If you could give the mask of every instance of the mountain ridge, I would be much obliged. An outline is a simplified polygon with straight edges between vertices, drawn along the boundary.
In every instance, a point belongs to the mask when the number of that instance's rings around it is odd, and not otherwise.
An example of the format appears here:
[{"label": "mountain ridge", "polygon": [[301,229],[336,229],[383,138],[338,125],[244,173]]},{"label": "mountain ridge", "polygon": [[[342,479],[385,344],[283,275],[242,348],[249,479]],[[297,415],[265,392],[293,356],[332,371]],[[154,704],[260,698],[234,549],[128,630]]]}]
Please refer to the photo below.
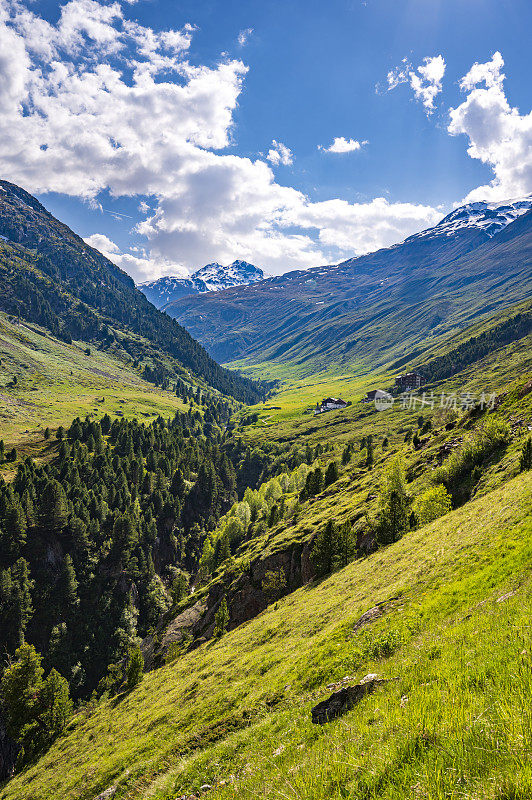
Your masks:
[{"label": "mountain ridge", "polygon": [[477,316],[523,299],[532,292],[532,211],[525,211],[491,236],[481,228],[462,225],[449,236],[447,230],[433,226],[432,235],[414,236],[397,245],[333,265],[292,272],[251,285],[244,291],[234,287],[216,294],[207,294],[169,304],[165,309],[190,331],[218,360],[228,363],[245,358],[251,363],[268,361],[289,362],[298,369],[326,367],[331,363],[347,365],[361,359],[372,364],[395,360],[426,335],[437,336],[449,334],[458,325],[467,325]]},{"label": "mountain ridge", "polygon": [[159,375],[159,382],[189,371],[213,388],[244,402],[257,400],[263,391],[258,385],[220,367],[182,326],[154,307],[137,288],[129,276],[47,211],[38,200],[23,189],[5,180],[0,180],[0,293],[0,310],[16,315],[45,326],[55,335],[67,341],[73,338],[95,343],[104,348],[119,340],[125,356],[145,363],[151,375]]},{"label": "mountain ridge", "polygon": [[182,297],[213,291],[220,291],[235,286],[243,286],[265,279],[263,270],[245,261],[237,259],[225,267],[215,261],[198,269],[186,278],[180,278],[176,276],[164,276],[160,278],[138,284],[137,286],[157,308],[164,310],[167,305]]}]

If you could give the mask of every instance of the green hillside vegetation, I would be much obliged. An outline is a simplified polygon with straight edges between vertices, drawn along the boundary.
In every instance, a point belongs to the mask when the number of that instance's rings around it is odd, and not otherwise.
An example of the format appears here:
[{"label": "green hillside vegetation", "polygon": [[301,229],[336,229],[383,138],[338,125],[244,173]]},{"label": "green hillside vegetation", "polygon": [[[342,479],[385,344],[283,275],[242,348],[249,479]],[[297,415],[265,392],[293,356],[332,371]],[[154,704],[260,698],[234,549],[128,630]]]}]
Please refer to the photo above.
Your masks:
[{"label": "green hillside vegetation", "polygon": [[190,372],[217,390],[246,402],[257,400],[264,392],[260,386],[221,368],[189,334],[172,319],[155,308],[135,286],[132,279],[45,210],[39,202],[25,191],[5,181],[0,181],[0,310],[43,326],[68,343],[73,339],[97,343],[103,349],[113,348],[118,338],[121,348],[139,363],[148,359],[148,375],[159,384]]},{"label": "green hillside vegetation", "polygon": [[[396,374],[416,369],[429,376],[433,364],[443,368],[443,377],[430,377],[423,388],[429,396],[433,392],[437,406],[442,393],[460,395],[469,393],[478,397],[501,391],[503,386],[510,386],[532,372],[532,334],[528,329],[531,303],[527,301],[510,307],[486,320],[476,323],[438,344],[424,347],[423,358],[414,354],[402,363],[395,362],[380,369],[368,370],[361,365],[345,373],[332,365],[328,371],[300,379],[286,364],[278,368],[267,363],[258,368],[238,361],[237,366],[253,375],[257,370],[280,381],[274,397],[242,412],[243,433],[249,441],[269,439],[296,442],[326,443],[346,439],[354,426],[362,432],[385,435],[390,414],[375,414],[373,405],[362,406],[360,402],[367,391],[376,388],[393,389]],[[353,402],[349,408],[314,417],[313,411],[317,401],[326,396],[338,396]],[[394,413],[398,411],[400,404],[395,404]]]},{"label": "green hillside vegetation", "polygon": [[[0,195],[0,268],[0,574],[0,776],[0,800],[105,800],[265,798],[292,800],[442,798],[520,800],[532,795],[530,691],[532,687],[532,543],[532,304],[528,299],[530,214],[490,241],[472,232],[450,244],[408,244],[341,265],[325,277],[314,271],[271,280],[268,290],[295,308],[284,341],[256,346],[248,329],[241,332],[250,356],[232,364],[260,382],[220,369],[178,325],[140,299],[129,278],[58,222],[31,196],[4,181]],[[351,710],[323,726],[311,724],[313,705],[373,673],[384,679]],[[418,396],[396,396],[392,408],[381,412],[363,398],[370,389],[391,389],[398,371],[421,370],[427,380]],[[316,403],[331,395],[351,402],[346,408],[315,416]],[[383,287],[378,270],[385,257],[391,283]],[[350,299],[328,297],[354,282]],[[261,286],[247,287],[257,301]]]},{"label": "green hillside vegetation", "polygon": [[217,359],[233,366],[242,362],[253,365],[271,362],[280,370],[286,366],[294,377],[301,378],[333,368],[337,372],[348,372],[353,365],[374,369],[376,365],[411,358],[413,353],[439,344],[450,335],[531,295],[532,215],[530,211],[491,239],[467,231],[455,237],[440,236],[432,240],[417,239],[336,265],[289,273],[248,286],[181,299],[169,305],[166,310],[190,331]]},{"label": "green hillside vegetation", "polygon": [[[327,580],[292,594],[246,625],[152,673],[133,692],[77,713],[65,734],[39,762],[5,787],[0,797],[39,800],[54,796],[87,799],[118,783],[117,798],[172,798],[196,791],[205,783],[213,786],[208,797],[287,797],[291,798],[360,797],[404,798],[413,790],[429,798],[467,794],[486,798],[525,797],[532,789],[528,760],[532,732],[527,708],[532,676],[529,621],[531,599],[530,550],[532,485],[527,472],[496,491],[401,539],[368,559],[355,562]],[[326,686],[370,672],[393,679],[342,719],[322,728],[310,724],[310,707],[329,692]],[[355,632],[356,621],[375,604],[385,602],[383,618]]]},{"label": "green hillside vegetation", "polygon": [[114,351],[100,349],[82,341],[68,344],[55,337],[44,328],[0,313],[0,392],[2,403],[0,411],[0,430],[7,446],[16,446],[20,455],[32,453],[45,444],[43,434],[46,427],[56,430],[61,425],[68,427],[74,417],[88,414],[99,420],[106,413],[132,418],[137,417],[148,422],[162,414],[166,417],[185,407],[181,396],[157,387],[143,379],[140,367],[135,368],[133,360],[117,347]]}]

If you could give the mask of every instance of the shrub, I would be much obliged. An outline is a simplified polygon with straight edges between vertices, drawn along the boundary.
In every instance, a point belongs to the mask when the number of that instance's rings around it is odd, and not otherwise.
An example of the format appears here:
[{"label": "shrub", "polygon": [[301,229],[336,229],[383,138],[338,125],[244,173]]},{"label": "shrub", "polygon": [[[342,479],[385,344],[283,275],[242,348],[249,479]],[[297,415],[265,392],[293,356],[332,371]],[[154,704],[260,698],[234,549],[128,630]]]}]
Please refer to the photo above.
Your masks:
[{"label": "shrub", "polygon": [[435,474],[435,482],[444,485],[451,494],[455,506],[465,502],[471,495],[474,486],[482,473],[482,469],[488,460],[499,454],[508,444],[510,437],[508,425],[503,420],[488,419],[484,425],[467,439],[460,449],[452,454],[447,461]]},{"label": "shrub", "polygon": [[413,513],[419,525],[423,525],[427,524],[449,512],[452,508],[452,502],[451,497],[444,485],[439,485],[428,489],[420,495],[415,498],[413,505]]},{"label": "shrub", "polygon": [[215,625],[213,635],[215,639],[221,638],[226,631],[229,620],[229,613],[226,598],[224,597],[215,615]]},{"label": "shrub", "polygon": [[286,589],[287,583],[284,569],[281,567],[276,570],[267,571],[262,582],[262,590],[264,594],[268,599],[270,603],[283,595]]},{"label": "shrub", "polygon": [[520,470],[523,471],[532,469],[532,438],[530,435],[525,441],[522,447],[520,458]]}]

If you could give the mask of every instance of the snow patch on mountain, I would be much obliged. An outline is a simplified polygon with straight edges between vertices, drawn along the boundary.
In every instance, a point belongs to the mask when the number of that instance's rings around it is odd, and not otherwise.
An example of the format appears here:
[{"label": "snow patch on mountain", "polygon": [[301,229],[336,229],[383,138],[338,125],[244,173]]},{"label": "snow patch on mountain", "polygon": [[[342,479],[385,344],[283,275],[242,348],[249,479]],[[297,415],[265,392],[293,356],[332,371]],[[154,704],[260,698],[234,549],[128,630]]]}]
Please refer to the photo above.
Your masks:
[{"label": "snow patch on mountain", "polygon": [[452,236],[464,229],[474,229],[481,230],[491,238],[532,208],[532,196],[501,202],[488,202],[480,201],[467,204],[456,209],[446,216],[435,226],[410,237],[407,241],[438,236]]},{"label": "snow patch on mountain", "polygon": [[247,285],[264,279],[264,271],[245,261],[241,260],[236,260],[229,265],[225,267],[215,262],[207,265],[193,273],[192,277],[203,281],[206,285],[208,291],[219,291],[233,286],[242,285]]},{"label": "snow patch on mountain", "polygon": [[180,278],[172,276],[167,276],[139,284],[138,287],[157,308],[162,308],[174,300],[190,295],[212,291],[218,291],[235,286],[247,285],[264,279],[264,272],[259,268],[243,260],[235,260],[231,265],[223,266],[216,262],[206,265],[192,273],[189,278]]}]

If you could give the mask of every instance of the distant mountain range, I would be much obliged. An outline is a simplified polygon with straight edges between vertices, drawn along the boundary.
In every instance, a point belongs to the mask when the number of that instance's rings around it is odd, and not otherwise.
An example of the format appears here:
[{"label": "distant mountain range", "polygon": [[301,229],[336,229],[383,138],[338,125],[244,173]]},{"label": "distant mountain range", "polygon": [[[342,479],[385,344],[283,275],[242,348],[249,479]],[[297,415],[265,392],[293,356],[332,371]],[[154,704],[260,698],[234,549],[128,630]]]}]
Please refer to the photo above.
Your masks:
[{"label": "distant mountain range", "polygon": [[138,287],[157,308],[162,309],[168,304],[183,297],[206,292],[223,290],[230,287],[247,285],[264,279],[264,272],[259,268],[243,260],[236,260],[226,267],[216,262],[208,264],[192,273],[189,278],[180,278],[172,276],[167,276],[139,284]]},{"label": "distant mountain range", "polygon": [[253,363],[270,360],[289,362],[294,373],[304,374],[331,366],[357,363],[382,364],[410,356],[427,337],[434,342],[491,312],[532,296],[532,197],[501,203],[471,203],[455,210],[434,227],[406,239],[400,244],[334,265],[290,272],[255,283],[245,289],[233,287],[217,293],[205,293],[168,303],[164,310],[188,329],[216,359],[225,363],[246,357]]}]

